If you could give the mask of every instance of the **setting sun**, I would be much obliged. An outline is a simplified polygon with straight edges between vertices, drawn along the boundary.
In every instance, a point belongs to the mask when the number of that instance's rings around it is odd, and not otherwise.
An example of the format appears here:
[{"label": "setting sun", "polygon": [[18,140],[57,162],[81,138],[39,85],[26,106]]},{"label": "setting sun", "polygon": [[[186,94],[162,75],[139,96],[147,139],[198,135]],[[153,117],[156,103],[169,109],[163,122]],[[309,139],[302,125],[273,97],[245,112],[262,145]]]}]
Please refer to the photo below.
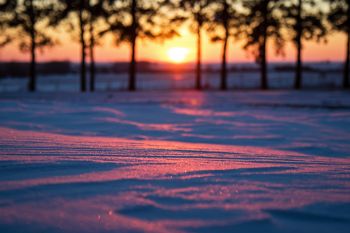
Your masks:
[{"label": "setting sun", "polygon": [[178,47],[173,47],[175,48],[170,48],[167,53],[168,56],[171,61],[175,63],[179,63],[184,62],[189,52],[190,51],[186,48]]}]

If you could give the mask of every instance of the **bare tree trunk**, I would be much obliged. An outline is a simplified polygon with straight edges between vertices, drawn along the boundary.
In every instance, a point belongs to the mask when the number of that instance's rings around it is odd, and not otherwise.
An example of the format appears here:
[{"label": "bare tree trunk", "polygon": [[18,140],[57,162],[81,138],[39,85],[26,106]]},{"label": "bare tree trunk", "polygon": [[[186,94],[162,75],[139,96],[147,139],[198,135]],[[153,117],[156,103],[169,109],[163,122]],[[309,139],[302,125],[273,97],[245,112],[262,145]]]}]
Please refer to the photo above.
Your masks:
[{"label": "bare tree trunk", "polygon": [[202,77],[201,76],[201,24],[202,23],[198,22],[197,29],[197,58],[196,75],[196,81],[195,86],[197,90],[201,90],[202,89],[201,82]]},{"label": "bare tree trunk", "polygon": [[136,16],[137,8],[137,0],[132,0],[131,12],[132,18],[132,26],[131,45],[131,56],[129,76],[129,91],[135,91],[136,89],[136,52],[137,32],[137,20]]},{"label": "bare tree trunk", "polygon": [[227,90],[227,52],[228,38],[229,37],[225,36],[223,48],[222,60],[221,75],[221,82],[220,89],[224,91],[225,90]]},{"label": "bare tree trunk", "polygon": [[302,30],[303,32],[302,23],[302,16],[301,18],[302,10],[302,0],[298,0],[298,6],[297,25],[297,35],[296,39],[297,55],[296,68],[294,89],[300,89],[302,85]]},{"label": "bare tree trunk", "polygon": [[345,88],[346,89],[350,87],[349,82],[350,57],[350,1],[348,1],[347,18],[347,37],[346,60],[344,66],[344,71],[343,84],[343,88]]},{"label": "bare tree trunk", "polygon": [[30,76],[29,85],[28,87],[29,91],[34,92],[36,89],[36,43],[35,39],[36,35],[35,26],[35,14],[33,0],[29,0],[30,20],[30,35],[31,43],[30,50],[31,54],[30,71]]},{"label": "bare tree trunk", "polygon": [[264,19],[263,26],[263,32],[262,39],[260,47],[261,65],[261,89],[264,90],[268,89],[267,67],[267,56],[266,52],[267,40],[268,20],[268,8],[269,0],[264,0],[263,9],[263,15]]},{"label": "bare tree trunk", "polygon": [[223,44],[222,62],[221,73],[221,84],[220,89],[223,90],[227,90],[227,48],[229,36],[228,13],[228,7],[227,0],[224,0],[223,9],[223,24],[225,32],[225,36]]},{"label": "bare tree trunk", "polygon": [[93,17],[94,12],[90,11],[90,44],[89,48],[90,56],[90,91],[93,92],[95,91],[95,65],[94,48],[95,44],[94,31],[94,15]]},{"label": "bare tree trunk", "polygon": [[85,0],[80,0],[79,20],[80,32],[81,53],[81,71],[80,83],[81,87],[80,87],[82,92],[86,92],[86,45],[84,35],[85,37],[85,25],[83,13],[85,8]]}]

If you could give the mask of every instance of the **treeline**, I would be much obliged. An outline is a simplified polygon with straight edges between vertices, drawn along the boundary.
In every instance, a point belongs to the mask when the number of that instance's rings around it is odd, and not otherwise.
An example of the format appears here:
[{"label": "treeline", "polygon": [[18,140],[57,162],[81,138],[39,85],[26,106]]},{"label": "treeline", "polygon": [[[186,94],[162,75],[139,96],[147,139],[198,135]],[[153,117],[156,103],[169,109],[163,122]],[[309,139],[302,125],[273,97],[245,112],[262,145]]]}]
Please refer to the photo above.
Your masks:
[{"label": "treeline", "polygon": [[[175,73],[182,74],[194,73],[196,67],[191,63],[176,64],[170,63],[153,62],[143,61],[137,61],[137,74],[171,74]],[[68,61],[52,61],[37,63],[36,69],[38,75],[49,76],[60,76],[76,74],[80,73],[79,65],[80,64]],[[10,61],[8,62],[0,62],[0,79],[8,77],[15,78],[27,78],[30,65],[28,62],[22,62]],[[318,62],[303,64],[303,72],[308,74],[312,73],[327,74],[333,73],[338,75],[343,69],[340,63]],[[121,62],[97,63],[95,69],[96,73],[105,75],[122,74],[127,74],[129,71],[129,62]],[[260,72],[259,66],[252,63],[237,63],[235,64],[229,63],[226,69],[228,73],[234,73],[239,76],[243,73],[256,73]],[[270,63],[267,71],[271,72],[295,73],[295,66],[291,63]],[[220,74],[222,71],[221,67],[215,63],[210,64],[206,64],[201,68],[202,74]],[[90,69],[90,64],[88,64],[86,69]]]},{"label": "treeline", "polygon": [[[343,33],[347,38],[344,66],[343,87],[349,89],[350,49],[350,0],[0,0],[0,47],[17,41],[21,50],[31,53],[31,61],[29,69],[30,78],[28,87],[30,91],[35,91],[37,71],[36,57],[37,51],[49,46],[55,46],[60,42],[50,30],[62,31],[63,29],[72,34],[81,47],[80,77],[80,84],[82,92],[95,90],[95,78],[96,68],[94,56],[95,50],[105,36],[109,34],[113,35],[117,47],[122,43],[126,43],[130,46],[129,79],[128,87],[130,91],[136,90],[136,62],[137,41],[146,39],[163,41],[179,35],[178,29],[185,23],[189,24],[197,39],[197,51],[195,83],[195,89],[202,89],[202,34],[207,33],[213,42],[222,43],[222,53],[220,89],[227,90],[227,53],[229,45],[241,40],[244,44],[243,48],[254,56],[256,61],[259,65],[261,74],[261,89],[268,89],[267,47],[273,44],[276,54],[283,55],[286,42],[294,43],[296,54],[295,77],[295,89],[302,88],[302,74],[303,66],[302,61],[303,42],[309,40],[320,42],[326,42],[329,35],[335,32]],[[86,78],[90,76],[88,84]]]},{"label": "treeline", "polygon": [[[37,64],[36,69],[38,74],[45,75],[63,75],[68,74],[72,72],[72,67],[70,62],[44,62],[46,63],[41,63]],[[31,65],[26,62],[0,62],[0,77],[26,77],[28,73],[27,70],[29,70]]]}]

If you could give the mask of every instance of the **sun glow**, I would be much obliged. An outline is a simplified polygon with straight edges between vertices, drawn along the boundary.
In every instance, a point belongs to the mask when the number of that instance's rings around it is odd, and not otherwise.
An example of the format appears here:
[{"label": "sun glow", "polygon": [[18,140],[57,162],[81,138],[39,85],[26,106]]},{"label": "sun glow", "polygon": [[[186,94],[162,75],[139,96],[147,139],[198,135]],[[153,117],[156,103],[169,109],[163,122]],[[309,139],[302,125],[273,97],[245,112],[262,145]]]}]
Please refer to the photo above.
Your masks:
[{"label": "sun glow", "polygon": [[180,47],[173,47],[175,48],[170,48],[167,53],[168,57],[172,62],[176,63],[180,63],[184,62],[186,58],[189,53],[189,49]]}]

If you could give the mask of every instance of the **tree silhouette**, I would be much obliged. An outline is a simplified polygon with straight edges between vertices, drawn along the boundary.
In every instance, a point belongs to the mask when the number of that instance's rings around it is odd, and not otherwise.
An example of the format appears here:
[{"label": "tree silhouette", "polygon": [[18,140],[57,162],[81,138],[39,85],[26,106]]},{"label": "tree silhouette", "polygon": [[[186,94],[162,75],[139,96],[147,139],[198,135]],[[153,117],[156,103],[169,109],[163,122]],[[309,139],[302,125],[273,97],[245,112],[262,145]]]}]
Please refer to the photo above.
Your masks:
[{"label": "tree silhouette", "polygon": [[137,0],[131,0],[131,8],[130,12],[132,20],[131,19],[130,32],[131,51],[131,55],[130,68],[129,66],[130,71],[129,76],[130,74],[129,81],[129,90],[132,91],[136,90],[136,57],[135,59],[136,53],[136,45],[138,25],[137,18],[136,13],[137,15],[138,7]]},{"label": "tree silhouette", "polygon": [[114,1],[112,0],[108,6],[108,12],[109,16],[107,20],[109,28],[100,34],[112,32],[115,37],[116,44],[118,45],[124,42],[129,43],[131,52],[129,68],[129,80],[128,87],[129,91],[136,91],[136,67],[137,69],[136,55],[137,43],[138,39],[143,39],[158,40],[162,41],[172,37],[178,35],[176,30],[178,26],[182,21],[181,18],[171,13],[175,8],[175,3],[170,0],[149,1],[145,0],[124,0]]},{"label": "tree silhouette", "polygon": [[[86,29],[88,22],[88,17],[87,19],[88,11],[88,0],[57,0],[56,8],[52,13],[50,19],[50,25],[57,27],[63,24],[68,28],[69,32],[74,33],[79,30],[79,42],[81,46],[81,52],[80,75],[80,88],[82,92],[85,92],[87,88],[86,85],[86,78],[87,74],[86,67],[86,56],[87,58],[86,51],[87,47],[86,36]],[[76,25],[71,18],[75,16],[78,20],[78,23]],[[78,28],[78,30],[75,29]]]},{"label": "tree silhouette", "polygon": [[203,27],[205,23],[209,21],[209,17],[210,11],[209,9],[211,4],[216,1],[204,0],[180,0],[180,8],[184,10],[187,18],[190,20],[195,22],[195,24],[191,24],[191,29],[196,33],[197,39],[197,52],[196,71],[195,88],[198,90],[202,89],[202,80],[201,73],[202,59],[201,61],[202,53],[201,47],[202,45],[202,37],[201,32]]},{"label": "tree silhouette", "polygon": [[[102,19],[104,19],[108,17],[107,10],[106,12],[105,8],[109,0],[97,0],[93,1],[89,0],[88,3],[88,9],[89,15],[88,19],[89,29],[89,46],[90,68],[90,81],[89,85],[90,89],[91,92],[95,91],[95,69],[96,71],[95,64],[95,59],[94,52],[95,46],[99,44],[100,35],[100,31],[103,31],[102,27]],[[96,30],[97,27],[100,30]]]},{"label": "tree silhouette", "polygon": [[286,1],[282,7],[283,13],[282,19],[283,18],[289,31],[292,36],[292,40],[297,49],[296,68],[294,89],[300,89],[302,85],[302,51],[303,47],[302,42],[304,40],[311,40],[316,39],[318,42],[327,35],[327,30],[323,21],[324,17],[324,13],[323,13],[315,0],[294,0],[292,1]]},{"label": "tree silhouette", "polygon": [[79,0],[78,14],[79,22],[80,39],[81,47],[81,91],[84,92],[86,91],[86,50],[85,31],[86,24],[87,19],[85,18],[84,17],[84,12],[86,11],[87,5],[87,1],[85,0]]},{"label": "tree silhouette", "polygon": [[240,37],[240,31],[241,25],[245,22],[242,22],[242,18],[240,14],[237,10],[241,6],[238,0],[221,0],[213,3],[214,7],[212,10],[214,14],[212,20],[209,24],[208,31],[212,41],[215,42],[222,42],[223,44],[222,56],[221,69],[220,90],[227,90],[227,54],[229,41],[231,37],[238,38]]},{"label": "tree silhouette", "polygon": [[89,0],[89,7],[88,5],[89,15],[89,34],[90,38],[89,45],[90,65],[90,90],[91,92],[95,91],[95,63],[94,48],[96,43],[95,38],[95,29],[94,25],[96,20],[96,12],[95,8],[91,3]]},{"label": "tree silhouette", "polygon": [[266,52],[268,39],[273,39],[275,45],[275,49],[277,54],[282,54],[285,42],[281,32],[282,26],[279,16],[279,12],[280,6],[282,2],[278,0],[252,0],[248,1],[243,1],[243,5],[247,12],[244,17],[245,21],[244,25],[245,29],[244,30],[246,38],[246,42],[243,49],[250,51],[255,57],[258,64],[259,62],[261,69],[261,89],[268,89],[267,66],[267,54]]},{"label": "tree silhouette", "polygon": [[53,46],[54,42],[52,38],[43,30],[47,25],[47,17],[48,13],[52,10],[53,5],[50,1],[36,0],[28,0],[22,1],[18,0],[17,6],[15,10],[13,20],[9,24],[10,27],[17,30],[18,36],[16,39],[19,40],[20,49],[25,52],[29,51],[31,55],[30,70],[30,78],[28,87],[29,91],[36,91],[36,78],[37,74],[36,69],[36,53],[38,48],[42,48],[46,46]]},{"label": "tree silhouette", "polygon": [[346,56],[344,64],[343,87],[345,88],[349,88],[350,86],[349,80],[350,64],[350,1],[348,0],[333,0],[331,1],[330,2],[330,13],[328,17],[328,20],[332,27],[332,29],[341,32],[345,34],[347,38],[346,51]]}]

